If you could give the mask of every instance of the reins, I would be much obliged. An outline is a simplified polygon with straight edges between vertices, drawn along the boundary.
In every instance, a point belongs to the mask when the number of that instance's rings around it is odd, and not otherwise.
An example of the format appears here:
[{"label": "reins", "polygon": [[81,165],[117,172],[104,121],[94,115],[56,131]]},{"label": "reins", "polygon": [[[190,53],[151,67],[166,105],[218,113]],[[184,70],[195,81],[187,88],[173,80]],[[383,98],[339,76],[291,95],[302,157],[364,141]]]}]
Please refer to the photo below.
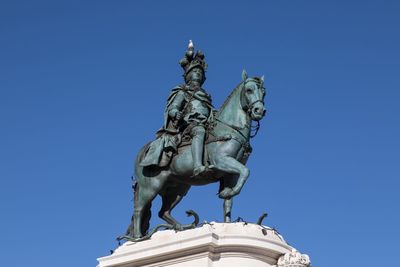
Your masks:
[{"label": "reins", "polygon": [[[256,121],[256,125],[253,125],[253,121],[250,114],[255,104],[259,102],[263,104],[264,105],[263,101],[259,99],[258,99],[248,105],[244,106],[243,106],[242,102],[240,99],[240,104],[242,109],[246,112],[250,119],[250,123],[248,123],[243,127],[239,127],[225,122],[216,117],[215,120],[239,133],[246,141],[246,143],[249,143],[248,138],[247,140],[248,137],[244,135],[241,131],[247,128],[250,129],[250,139],[255,137],[257,134],[261,126],[260,121]],[[241,95],[246,87],[246,83],[247,79],[243,81],[241,87],[242,85],[241,91],[242,89]]]}]

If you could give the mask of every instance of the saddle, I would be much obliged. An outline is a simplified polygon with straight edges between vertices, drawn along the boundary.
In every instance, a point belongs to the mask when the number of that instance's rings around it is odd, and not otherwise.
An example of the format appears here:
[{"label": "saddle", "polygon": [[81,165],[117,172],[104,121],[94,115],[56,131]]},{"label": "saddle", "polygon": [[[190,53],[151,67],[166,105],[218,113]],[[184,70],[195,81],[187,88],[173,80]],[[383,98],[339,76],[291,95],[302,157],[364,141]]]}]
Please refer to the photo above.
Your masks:
[{"label": "saddle", "polygon": [[[192,138],[190,134],[191,127],[187,127],[182,133],[178,133],[177,131],[171,132],[164,130],[158,133],[157,139],[151,142],[146,146],[144,155],[139,164],[144,167],[151,166],[165,167],[169,165],[174,156],[175,156],[192,144]],[[210,143],[221,141],[228,141],[233,139],[239,142],[244,150],[244,156],[247,157],[251,154],[252,150],[249,142],[244,142],[238,138],[229,134],[224,136],[216,136],[214,133],[213,128],[215,121],[206,124],[206,132],[204,145],[203,160],[205,164],[209,163],[209,157],[206,145]]]},{"label": "saddle", "polygon": [[[206,132],[205,141],[205,145],[213,142],[222,141],[227,141],[233,138],[231,137],[233,136],[228,135],[220,137],[213,135],[211,131],[207,130]],[[188,146],[190,146],[192,142],[192,139],[190,135],[188,135],[184,134],[183,136],[179,138],[181,140],[177,148],[178,148],[178,152],[181,148]]]}]

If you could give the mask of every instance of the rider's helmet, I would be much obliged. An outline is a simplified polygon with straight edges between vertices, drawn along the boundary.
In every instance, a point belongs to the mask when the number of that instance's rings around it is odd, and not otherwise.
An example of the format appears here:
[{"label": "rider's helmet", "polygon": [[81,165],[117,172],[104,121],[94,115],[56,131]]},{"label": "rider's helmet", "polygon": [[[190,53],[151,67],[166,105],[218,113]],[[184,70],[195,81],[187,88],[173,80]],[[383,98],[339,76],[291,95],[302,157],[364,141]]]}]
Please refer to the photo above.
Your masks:
[{"label": "rider's helmet", "polygon": [[191,39],[189,42],[188,49],[185,54],[184,58],[180,60],[180,64],[184,71],[183,75],[184,79],[187,84],[194,80],[202,85],[206,79],[205,72],[208,66],[205,61],[205,57],[203,52],[199,50],[194,54],[194,47]]}]

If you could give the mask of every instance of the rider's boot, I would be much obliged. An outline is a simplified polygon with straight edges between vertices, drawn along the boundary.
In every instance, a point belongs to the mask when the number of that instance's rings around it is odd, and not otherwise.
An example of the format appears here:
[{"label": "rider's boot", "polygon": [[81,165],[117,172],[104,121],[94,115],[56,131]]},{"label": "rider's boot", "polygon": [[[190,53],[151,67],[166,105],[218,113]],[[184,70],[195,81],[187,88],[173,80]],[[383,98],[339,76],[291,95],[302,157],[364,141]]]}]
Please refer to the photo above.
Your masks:
[{"label": "rider's boot", "polygon": [[191,146],[194,169],[193,172],[194,176],[197,176],[203,173],[206,169],[202,162],[203,160],[204,140],[205,134],[205,130],[203,126],[197,126],[192,129],[192,142]]}]

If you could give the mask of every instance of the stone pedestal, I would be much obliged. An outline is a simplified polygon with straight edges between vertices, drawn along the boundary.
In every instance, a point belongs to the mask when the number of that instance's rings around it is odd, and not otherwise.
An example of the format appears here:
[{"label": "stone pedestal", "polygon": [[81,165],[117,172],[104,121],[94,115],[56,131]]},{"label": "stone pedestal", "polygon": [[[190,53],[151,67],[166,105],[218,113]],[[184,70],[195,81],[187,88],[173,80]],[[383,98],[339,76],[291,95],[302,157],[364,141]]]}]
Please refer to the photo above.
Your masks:
[{"label": "stone pedestal", "polygon": [[206,267],[239,266],[264,267],[268,266],[291,267],[309,267],[310,263],[307,255],[302,255],[287,244],[282,237],[273,230],[267,227],[254,224],[241,223],[211,223],[195,229],[178,232],[171,230],[157,232],[148,240],[136,243],[130,242],[125,243],[115,250],[112,255],[104,257],[98,259],[99,263],[98,267],[133,267],[140,266],[157,267],[162,266],[181,267],[185,266],[194,267]]}]

